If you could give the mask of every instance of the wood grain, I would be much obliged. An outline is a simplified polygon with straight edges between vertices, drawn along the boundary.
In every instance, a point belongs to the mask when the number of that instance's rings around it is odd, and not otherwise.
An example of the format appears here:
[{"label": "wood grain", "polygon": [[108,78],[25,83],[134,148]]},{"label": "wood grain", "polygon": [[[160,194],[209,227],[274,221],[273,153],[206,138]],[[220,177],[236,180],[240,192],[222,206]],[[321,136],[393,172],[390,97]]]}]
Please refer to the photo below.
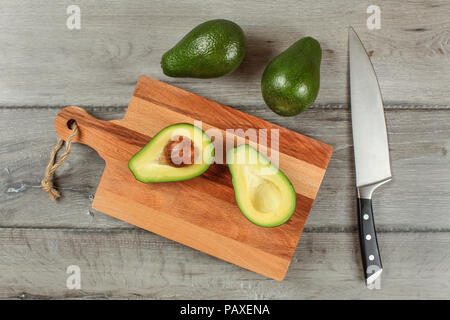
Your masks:
[{"label": "wood grain", "polygon": [[[107,163],[93,202],[93,208],[121,220],[272,278],[283,280],[316,195],[321,183],[332,152],[333,147],[294,132],[153,79],[142,76],[139,81],[123,120],[105,121],[99,120],[87,114],[83,109],[75,107],[64,108],[56,117],[55,130],[61,138],[66,139],[70,132],[68,123],[76,120],[80,133],[72,140],[91,146]],[[297,193],[297,206],[293,215],[287,223],[275,228],[261,228],[248,221],[240,212],[236,204],[230,174],[223,165],[213,165],[208,174],[187,181],[172,183],[145,184],[137,181],[128,168],[128,162],[159,130],[175,123],[194,123],[202,120],[204,130],[212,127],[221,131],[237,129],[279,130],[279,167],[290,179]],[[252,142],[258,147],[261,140]],[[267,149],[273,145],[269,142]]]},{"label": "wood grain", "polygon": [[[53,121],[60,108],[22,108],[0,109],[0,257],[0,296],[20,299],[77,297],[83,299],[127,298],[136,299],[148,298],[287,299],[425,299],[429,298],[446,299],[449,295],[448,257],[450,222],[447,214],[450,210],[449,150],[450,144],[450,113],[444,110],[398,110],[389,107],[386,113],[395,180],[377,193],[375,199],[377,230],[385,267],[381,290],[367,290],[362,285],[355,202],[350,115],[346,109],[330,110],[319,109],[306,111],[299,119],[283,119],[263,109],[248,107],[247,112],[327,142],[335,147],[334,155],[295,254],[285,281],[278,283],[213,258],[150,233],[135,230],[132,226],[89,208],[105,164],[95,151],[83,145],[74,144],[72,153],[56,175],[56,185],[62,188],[63,196],[58,202],[50,201],[39,185],[51,149],[56,142]],[[83,291],[66,290],[66,267],[72,264],[81,265]],[[125,108],[87,108],[89,113],[104,120],[123,118]]]},{"label": "wood grain", "polygon": [[[379,242],[383,256],[384,270],[380,290],[367,290],[363,284],[357,233],[305,233],[302,238],[302,245],[297,248],[285,281],[277,282],[147,232],[138,230],[114,230],[103,232],[77,230],[31,229],[0,229],[0,298],[32,299],[37,298],[62,298],[99,299],[118,298],[141,299],[363,299],[447,299],[450,294],[450,233],[380,233]],[[81,273],[81,290],[66,289],[67,269],[70,265],[79,265]]]},{"label": "wood grain", "polygon": [[[78,1],[82,10],[82,31],[69,31],[65,26],[65,9],[71,2],[32,0],[19,1],[3,0],[0,11],[0,93],[0,214],[0,296],[23,299],[40,297],[51,298],[211,298],[224,299],[285,298],[290,299],[309,298],[404,299],[449,298],[448,251],[450,198],[449,143],[450,103],[448,98],[449,68],[449,23],[450,5],[448,1],[376,1],[381,9],[382,29],[370,31],[365,27],[368,3],[352,0],[337,2],[305,0],[300,5],[294,0],[279,1],[274,5],[259,1],[133,1]],[[136,230],[132,226],[91,209],[91,202],[105,164],[93,149],[75,143],[68,161],[57,171],[56,184],[63,190],[63,198],[56,202],[49,201],[39,184],[50,150],[56,142],[52,121],[62,107],[73,104],[85,106],[91,114],[104,120],[121,119],[140,74],[146,74],[333,145],[335,152],[285,282],[278,283],[146,232]],[[377,226],[385,267],[381,290],[363,289],[356,226],[353,157],[348,99],[346,27],[351,24],[355,27],[370,54],[380,81],[386,109],[394,177],[394,181],[378,191],[375,200]],[[160,56],[195,25],[211,18],[227,18],[240,23],[247,35],[247,56],[241,67],[232,75],[210,80],[165,78],[159,67]],[[259,83],[262,72],[269,60],[303,35],[312,35],[322,43],[321,93],[312,109],[294,118],[279,118],[265,106],[260,95]],[[77,263],[82,267],[84,291],[70,291],[65,288],[65,267]]]},{"label": "wood grain", "polygon": [[[83,145],[74,144],[72,153],[63,166],[56,173],[56,183],[64,195],[58,202],[50,202],[39,186],[50,151],[56,142],[56,135],[53,128],[55,116],[60,109],[19,109],[0,109],[0,211],[0,227],[89,228],[95,229],[130,228],[127,224],[94,211],[90,209],[92,199],[100,179],[105,164],[95,151]],[[395,111],[390,109],[386,113],[392,160],[394,180],[378,191],[375,200],[377,228],[384,231],[450,231],[450,221],[447,214],[450,210],[450,170],[449,162],[450,136],[450,113],[444,110],[413,110]],[[285,119],[261,108],[246,108],[254,115],[331,144],[334,148],[333,157],[306,226],[306,230],[350,231],[356,229],[355,189],[350,114],[346,109],[332,110],[308,110],[298,119]],[[124,115],[124,108],[88,108],[89,113],[104,120],[121,119]]]},{"label": "wood grain", "polygon": [[[419,1],[400,1],[380,0],[375,3],[381,8],[381,30],[368,30],[366,24],[368,3],[355,0],[340,1],[306,0],[300,4],[295,0],[277,1],[276,5],[260,1],[168,1],[137,0],[130,2],[117,0],[77,1],[82,13],[82,25],[79,31],[66,29],[66,7],[72,3],[61,1],[27,0],[23,1],[3,0],[0,15],[0,70],[0,106],[62,106],[66,105],[119,106],[127,105],[139,75],[146,74],[230,106],[264,106],[260,90],[261,75],[268,61],[301,37],[308,35],[318,39],[323,49],[323,60],[321,72],[321,89],[317,101],[319,105],[348,103],[347,62],[347,26],[353,25],[369,52],[379,79],[384,99],[387,103],[449,105],[448,88],[450,71],[449,56],[450,4],[447,0]],[[222,78],[206,80],[169,78],[163,75],[159,64],[162,54],[170,48],[185,34],[197,24],[213,18],[228,18],[241,25],[247,36],[247,54],[243,64],[235,73]]]}]

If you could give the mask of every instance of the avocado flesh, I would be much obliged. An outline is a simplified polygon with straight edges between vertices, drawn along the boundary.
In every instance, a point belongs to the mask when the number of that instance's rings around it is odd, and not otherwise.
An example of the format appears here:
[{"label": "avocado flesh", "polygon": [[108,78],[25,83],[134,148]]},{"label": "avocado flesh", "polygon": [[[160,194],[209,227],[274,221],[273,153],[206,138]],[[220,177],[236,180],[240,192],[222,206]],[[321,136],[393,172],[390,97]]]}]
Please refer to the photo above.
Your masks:
[{"label": "avocado flesh", "polygon": [[269,63],[263,74],[261,82],[261,89],[264,100],[269,107],[276,113],[283,116],[294,116],[304,111],[315,102],[320,86],[320,67],[322,54],[320,45],[318,41],[311,37],[305,37],[296,42]]},{"label": "avocado flesh", "polygon": [[[169,126],[163,129],[154,136],[148,144],[131,158],[128,165],[131,171],[137,180],[145,183],[154,182],[164,182],[188,180],[202,174],[208,169],[214,158],[214,145],[208,136],[200,129],[192,125],[183,123]],[[198,152],[193,164],[177,168],[164,159],[164,150],[168,143],[180,136],[190,139]]]},{"label": "avocado flesh", "polygon": [[248,145],[241,145],[236,148],[229,150],[227,154],[227,161],[232,177],[232,181],[235,193],[236,201],[243,215],[254,224],[264,227],[275,227],[287,222],[294,212],[296,205],[296,193],[291,183],[281,170],[277,169],[272,163],[254,148]]},{"label": "avocado flesh", "polygon": [[222,19],[217,19],[205,22],[197,26],[187,34],[172,48],[165,53],[162,57],[161,66],[165,75],[175,77],[210,78],[219,77],[232,72],[240,65],[245,55],[245,36],[242,29],[235,23],[231,21]]}]

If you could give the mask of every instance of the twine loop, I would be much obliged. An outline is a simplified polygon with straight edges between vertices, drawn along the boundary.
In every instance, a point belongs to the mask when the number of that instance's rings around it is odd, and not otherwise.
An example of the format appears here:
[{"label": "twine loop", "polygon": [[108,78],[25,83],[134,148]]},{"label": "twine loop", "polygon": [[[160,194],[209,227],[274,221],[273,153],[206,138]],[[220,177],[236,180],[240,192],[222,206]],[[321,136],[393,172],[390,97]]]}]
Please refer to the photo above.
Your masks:
[{"label": "twine loop", "polygon": [[65,142],[66,148],[64,152],[60,157],[58,161],[56,161],[56,156],[58,152],[62,147],[64,143],[64,140],[60,139],[51,152],[50,159],[45,171],[45,176],[41,182],[41,186],[43,190],[47,192],[49,196],[52,200],[55,200],[61,196],[60,192],[54,188],[52,178],[57,168],[61,166],[70,153],[71,149],[72,140],[78,132],[78,127],[75,121],[71,126],[72,131]]}]

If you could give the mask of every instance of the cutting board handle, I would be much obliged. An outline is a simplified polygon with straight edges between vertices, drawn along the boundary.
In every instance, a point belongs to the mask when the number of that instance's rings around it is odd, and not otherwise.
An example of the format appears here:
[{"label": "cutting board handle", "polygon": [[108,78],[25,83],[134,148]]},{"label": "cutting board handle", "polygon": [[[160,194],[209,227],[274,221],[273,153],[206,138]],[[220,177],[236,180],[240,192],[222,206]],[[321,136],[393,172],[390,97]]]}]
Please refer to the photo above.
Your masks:
[{"label": "cutting board handle", "polygon": [[70,106],[61,110],[58,114],[55,120],[55,130],[61,139],[66,140],[72,131],[70,128],[70,122],[76,121],[78,128],[78,132],[72,141],[87,145],[97,151],[102,158],[105,159],[110,157],[115,158],[121,157],[128,158],[132,155],[129,154],[130,147],[129,144],[136,144],[136,141],[131,140],[125,129],[112,121],[106,121],[98,119],[90,115],[82,108],[74,106]]},{"label": "cutting board handle", "polygon": [[77,123],[79,130],[75,136],[72,141],[85,144],[95,149],[96,145],[96,142],[93,135],[89,134],[90,128],[97,127],[97,122],[106,122],[97,119],[88,114],[85,110],[79,107],[74,106],[70,106],[61,110],[58,114],[55,120],[55,129],[58,135],[61,139],[66,140],[72,131],[71,127],[71,122],[75,121]]}]

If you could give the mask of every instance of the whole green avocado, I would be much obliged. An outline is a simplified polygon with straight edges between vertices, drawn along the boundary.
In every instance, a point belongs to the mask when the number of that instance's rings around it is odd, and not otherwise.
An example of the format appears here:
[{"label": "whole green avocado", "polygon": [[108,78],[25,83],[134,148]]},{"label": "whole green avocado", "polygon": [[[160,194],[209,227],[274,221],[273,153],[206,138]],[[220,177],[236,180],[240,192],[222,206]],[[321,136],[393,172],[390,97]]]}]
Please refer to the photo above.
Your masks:
[{"label": "whole green avocado", "polygon": [[311,37],[305,37],[292,44],[289,48],[273,59],[266,68],[263,74],[261,82],[261,88],[263,97],[267,105],[276,113],[283,116],[294,116],[306,110],[315,100],[318,94],[320,86],[320,68],[322,52],[321,47],[318,41]]},{"label": "whole green avocado", "polygon": [[232,72],[241,64],[245,54],[245,37],[242,29],[235,23],[231,21],[222,19],[218,19],[205,22],[197,26],[187,34],[172,48],[162,56],[161,64],[164,74],[174,77],[212,78],[219,77]]}]

